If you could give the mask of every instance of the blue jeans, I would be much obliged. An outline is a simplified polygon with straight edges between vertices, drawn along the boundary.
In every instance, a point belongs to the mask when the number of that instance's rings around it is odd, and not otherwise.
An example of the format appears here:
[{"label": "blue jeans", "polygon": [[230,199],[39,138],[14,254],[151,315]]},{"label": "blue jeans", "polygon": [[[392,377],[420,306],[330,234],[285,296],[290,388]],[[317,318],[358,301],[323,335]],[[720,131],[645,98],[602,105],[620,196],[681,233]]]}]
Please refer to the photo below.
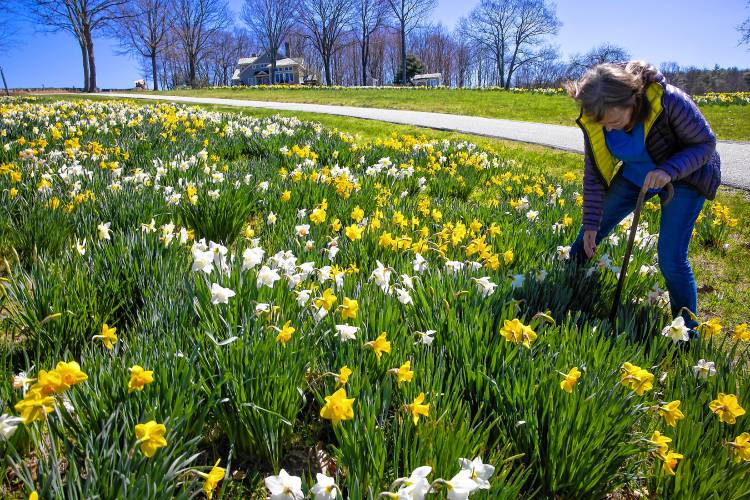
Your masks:
[{"label": "blue jeans", "polygon": [[[671,309],[673,318],[677,316],[683,306],[697,315],[697,291],[695,279],[688,258],[688,249],[695,223],[706,199],[693,187],[685,183],[673,182],[674,196],[670,203],[661,209],[660,229],[657,249],[659,266],[669,292]],[[634,211],[639,193],[640,187],[626,179],[619,173],[613,180],[606,194],[602,219],[596,238],[597,245],[629,214]],[[570,252],[571,258],[581,262],[586,260],[583,244],[584,230],[582,226]],[[691,319],[687,313],[682,312],[688,328],[695,328],[698,324]],[[646,193],[646,199],[653,197],[655,193]]]}]

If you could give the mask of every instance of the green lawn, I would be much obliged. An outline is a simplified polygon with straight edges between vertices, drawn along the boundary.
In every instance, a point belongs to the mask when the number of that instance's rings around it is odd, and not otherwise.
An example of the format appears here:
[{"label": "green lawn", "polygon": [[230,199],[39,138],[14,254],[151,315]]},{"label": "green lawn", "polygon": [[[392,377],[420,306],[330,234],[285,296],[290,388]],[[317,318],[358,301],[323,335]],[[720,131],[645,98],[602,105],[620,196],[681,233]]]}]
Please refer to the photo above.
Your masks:
[{"label": "green lawn", "polygon": [[[478,116],[574,126],[578,111],[574,102],[566,95],[546,95],[535,93],[513,93],[499,90],[449,89],[412,90],[404,89],[335,89],[331,90],[318,88],[288,89],[248,88],[215,88],[217,89],[173,90],[159,92],[160,94],[289,102],[341,105],[424,111]],[[750,141],[750,107],[741,105],[707,105],[700,108],[711,124],[719,139]]]},{"label": "green lawn", "polygon": [[[694,242],[690,253],[699,289],[703,290],[699,295],[700,316],[707,319],[714,316],[721,317],[724,323],[731,324],[750,321],[750,268],[746,264],[750,259],[750,226],[741,222],[750,220],[750,192],[722,186],[717,196],[717,201],[730,207],[733,216],[741,221],[730,236],[728,249],[706,248]],[[566,172],[571,171],[581,175],[582,169],[582,156],[578,154],[517,142],[376,121],[331,115],[251,108],[239,110],[235,107],[199,105],[205,108],[226,112],[238,112],[259,117],[274,115],[297,116],[302,120],[318,122],[325,126],[358,136],[363,141],[371,141],[394,134],[408,134],[436,139],[465,140],[517,162],[560,176]],[[65,99],[80,99],[76,96],[66,96]],[[140,103],[153,103],[159,101],[136,101]]]}]

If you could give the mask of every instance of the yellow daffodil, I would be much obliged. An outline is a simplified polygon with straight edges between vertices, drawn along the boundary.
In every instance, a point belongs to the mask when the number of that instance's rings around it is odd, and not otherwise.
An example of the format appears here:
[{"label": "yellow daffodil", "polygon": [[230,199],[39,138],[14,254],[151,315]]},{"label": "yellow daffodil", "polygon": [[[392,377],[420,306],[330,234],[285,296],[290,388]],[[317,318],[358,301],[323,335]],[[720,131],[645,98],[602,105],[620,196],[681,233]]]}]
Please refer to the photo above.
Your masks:
[{"label": "yellow daffodil", "polygon": [[423,416],[427,417],[429,413],[429,404],[423,404],[425,399],[425,395],[422,391],[413,401],[411,404],[407,405],[407,408],[410,414],[411,413],[414,424],[417,425],[419,420],[419,416]]},{"label": "yellow daffodil", "polygon": [[561,389],[571,394],[573,389],[581,375],[580,371],[577,367],[573,367],[567,374],[562,374],[564,378],[560,383]]},{"label": "yellow daffodil", "polygon": [[290,327],[291,321],[287,321],[279,331],[276,337],[276,341],[281,343],[285,346],[291,338],[293,333],[295,332],[295,328]]},{"label": "yellow daffodil", "polygon": [[358,227],[355,223],[346,228],[345,233],[347,237],[352,241],[360,240],[363,232],[363,228]]},{"label": "yellow daffodil", "polygon": [[715,335],[719,334],[723,328],[719,318],[713,318],[708,321],[700,324],[697,328],[697,330],[701,335],[704,339],[709,339]]},{"label": "yellow daffodil", "polygon": [[681,454],[677,453],[673,451],[668,451],[665,455],[660,457],[663,461],[662,469],[666,474],[674,476],[675,474],[675,469],[677,466],[679,461],[685,457]]},{"label": "yellow daffodil", "polygon": [[513,261],[514,257],[514,254],[512,250],[508,250],[502,254],[503,256],[504,262],[505,264],[509,264]]},{"label": "yellow daffodil", "polygon": [[327,312],[331,309],[337,300],[337,299],[331,288],[329,288],[324,291],[322,296],[316,299],[315,302],[316,307],[325,309]]},{"label": "yellow daffodil", "polygon": [[50,371],[40,370],[35,384],[31,388],[31,390],[37,390],[44,396],[64,391],[62,381],[58,373],[54,370]]},{"label": "yellow daffodil", "polygon": [[726,443],[732,451],[735,461],[739,462],[743,461],[750,462],[750,433],[744,432],[734,439],[736,440]]},{"label": "yellow daffodil", "polygon": [[647,391],[653,389],[653,383],[654,375],[646,370],[639,367],[628,362],[625,362],[622,367],[623,373],[620,382],[627,387],[635,391],[639,396],[644,394]]},{"label": "yellow daffodil", "polygon": [[664,417],[668,425],[672,427],[676,427],[678,421],[684,418],[684,415],[679,409],[681,402],[680,400],[675,400],[659,407],[658,410],[660,414]]},{"label": "yellow daffodil", "polygon": [[67,389],[79,383],[86,381],[88,378],[87,374],[82,371],[80,365],[74,361],[69,362],[58,362],[54,371],[57,373],[60,378],[63,389]]},{"label": "yellow daffodil", "polygon": [[362,209],[358,206],[357,206],[352,210],[351,214],[351,218],[357,223],[361,222],[364,217],[365,213],[363,209]]},{"label": "yellow daffodil", "polygon": [[742,323],[735,327],[733,339],[737,341],[742,341],[746,342],[750,341],[750,329],[746,323]]},{"label": "yellow daffodil", "polygon": [[344,297],[341,307],[341,315],[343,320],[351,319],[355,319],[357,316],[358,308],[358,304],[357,300]]},{"label": "yellow daffodil", "polygon": [[281,200],[285,202],[290,200],[291,198],[291,191],[287,190],[284,190],[281,196]]},{"label": "yellow daffodil", "polygon": [[719,415],[720,421],[729,424],[736,424],[736,417],[743,415],[747,412],[739,405],[736,395],[730,394],[719,393],[716,399],[709,403],[709,407],[712,412]]},{"label": "yellow daffodil", "polygon": [[222,481],[225,475],[225,469],[218,467],[221,459],[218,459],[208,474],[197,471],[194,472],[206,480],[202,489],[208,499],[211,500],[213,496],[214,491],[218,485],[219,482]]},{"label": "yellow daffodil", "polygon": [[138,365],[134,365],[129,370],[131,374],[128,386],[128,392],[131,393],[135,391],[142,391],[145,385],[153,382],[153,371],[144,370],[144,368]]},{"label": "yellow daffodil", "polygon": [[371,347],[374,351],[379,361],[383,352],[387,353],[391,353],[391,343],[387,340],[385,331],[373,341],[369,341],[364,346]]},{"label": "yellow daffodil", "polygon": [[39,498],[38,492],[35,489],[34,492],[33,490],[28,498],[28,500],[38,500]]},{"label": "yellow daffodil", "polygon": [[654,431],[652,435],[648,441],[652,444],[658,448],[653,453],[655,456],[660,457],[666,456],[668,449],[668,443],[672,442],[672,439],[668,437],[663,435],[658,431]]},{"label": "yellow daffodil", "polygon": [[397,377],[397,385],[400,386],[402,382],[411,382],[413,378],[414,373],[411,369],[410,361],[407,360],[406,362],[402,364],[399,368],[394,368],[388,371],[392,374]]},{"label": "yellow daffodil", "polygon": [[142,452],[147,457],[151,459],[158,449],[167,445],[167,442],[165,438],[166,428],[163,424],[158,424],[153,420],[152,420],[144,424],[137,424],[135,427],[135,434]]},{"label": "yellow daffodil", "polygon": [[113,349],[114,345],[118,340],[116,333],[117,328],[111,328],[105,323],[104,323],[101,330],[101,334],[93,337],[95,339],[101,339],[107,349]]},{"label": "yellow daffodil", "polygon": [[509,342],[511,342],[517,345],[521,344],[527,348],[530,348],[532,343],[536,340],[537,334],[529,327],[520,322],[517,318],[510,320],[504,320],[504,324],[499,333]]},{"label": "yellow daffodil", "polygon": [[321,408],[320,415],[323,418],[330,420],[334,424],[336,424],[343,420],[349,420],[353,418],[353,404],[355,398],[348,399],[344,388],[339,388],[334,394],[325,397],[326,404]]},{"label": "yellow daffodil", "polygon": [[347,365],[343,365],[336,377],[336,386],[344,386],[348,381],[349,377],[353,372]]},{"label": "yellow daffodil", "polygon": [[54,399],[50,396],[46,396],[38,389],[30,389],[22,400],[17,403],[14,407],[19,413],[25,424],[28,424],[35,421],[45,419],[47,414],[53,411],[54,407]]}]

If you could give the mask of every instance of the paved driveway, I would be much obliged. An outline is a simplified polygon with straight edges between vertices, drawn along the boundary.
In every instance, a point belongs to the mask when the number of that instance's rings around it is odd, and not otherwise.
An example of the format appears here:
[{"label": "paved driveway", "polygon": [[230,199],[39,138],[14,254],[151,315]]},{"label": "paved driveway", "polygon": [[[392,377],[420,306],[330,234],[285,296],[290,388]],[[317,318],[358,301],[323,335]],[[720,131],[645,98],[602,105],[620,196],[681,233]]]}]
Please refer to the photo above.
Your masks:
[{"label": "paved driveway", "polygon": [[[139,99],[164,100],[175,102],[275,109],[279,110],[309,112],[347,116],[479,135],[537,144],[579,153],[583,153],[583,140],[581,130],[577,127],[545,124],[470,116],[415,111],[328,105],[259,101],[236,99],[121,93],[107,93],[106,96]],[[723,184],[750,190],[750,142],[728,141],[719,141],[717,147],[722,159],[722,178]]]}]

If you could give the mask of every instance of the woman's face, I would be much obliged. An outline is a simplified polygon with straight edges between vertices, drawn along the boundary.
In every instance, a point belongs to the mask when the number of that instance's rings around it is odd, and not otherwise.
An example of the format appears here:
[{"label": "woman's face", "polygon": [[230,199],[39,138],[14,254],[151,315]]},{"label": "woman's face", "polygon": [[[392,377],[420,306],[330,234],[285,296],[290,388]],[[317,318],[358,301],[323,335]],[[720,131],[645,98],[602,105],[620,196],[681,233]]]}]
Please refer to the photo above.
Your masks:
[{"label": "woman's face", "polygon": [[628,107],[614,107],[608,109],[600,122],[599,122],[607,131],[623,129],[630,123],[632,116],[632,108]]}]

